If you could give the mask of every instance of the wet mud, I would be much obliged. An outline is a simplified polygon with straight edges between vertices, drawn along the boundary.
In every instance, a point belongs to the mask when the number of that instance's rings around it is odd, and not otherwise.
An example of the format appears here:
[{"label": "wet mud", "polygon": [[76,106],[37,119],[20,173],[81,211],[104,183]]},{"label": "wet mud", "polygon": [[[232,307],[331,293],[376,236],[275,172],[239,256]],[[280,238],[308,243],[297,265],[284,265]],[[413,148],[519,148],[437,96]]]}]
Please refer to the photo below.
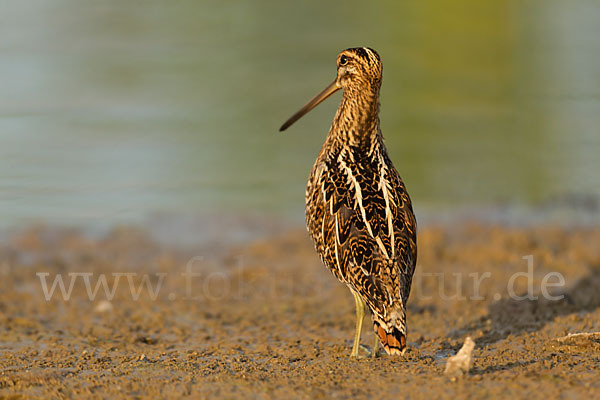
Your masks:
[{"label": "wet mud", "polygon": [[[381,349],[377,358],[349,359],[354,329],[354,303],[350,292],[323,267],[303,229],[294,230],[241,245],[180,248],[159,243],[141,230],[121,228],[96,237],[78,231],[34,227],[7,235],[0,250],[0,398],[131,398],[397,398],[499,398],[594,398],[600,394],[600,341],[596,335],[565,338],[569,333],[600,332],[600,227],[529,226],[519,227],[477,223],[458,226],[428,226],[419,231],[419,262],[408,307],[408,349],[402,357],[388,357]],[[446,359],[457,352],[468,335],[476,342],[470,374],[453,381],[443,374]],[[367,319],[361,342],[370,347],[374,335]]]}]

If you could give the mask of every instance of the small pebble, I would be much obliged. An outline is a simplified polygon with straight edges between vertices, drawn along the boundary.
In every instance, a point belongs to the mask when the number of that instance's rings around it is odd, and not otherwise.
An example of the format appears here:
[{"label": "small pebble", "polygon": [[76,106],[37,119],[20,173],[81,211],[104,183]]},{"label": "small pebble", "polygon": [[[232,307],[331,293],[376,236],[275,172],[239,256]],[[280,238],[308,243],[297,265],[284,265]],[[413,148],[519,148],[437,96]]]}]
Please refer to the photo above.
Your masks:
[{"label": "small pebble", "polygon": [[113,307],[112,303],[106,300],[103,300],[99,302],[94,309],[95,312],[103,313],[112,311],[114,307]]}]

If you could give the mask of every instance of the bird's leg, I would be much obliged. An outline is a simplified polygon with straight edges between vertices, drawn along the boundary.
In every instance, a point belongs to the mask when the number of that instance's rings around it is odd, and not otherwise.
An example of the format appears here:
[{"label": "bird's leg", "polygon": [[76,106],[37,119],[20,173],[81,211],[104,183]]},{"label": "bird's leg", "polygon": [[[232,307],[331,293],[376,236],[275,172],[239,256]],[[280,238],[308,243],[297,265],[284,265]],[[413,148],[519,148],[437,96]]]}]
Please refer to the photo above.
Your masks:
[{"label": "bird's leg", "polygon": [[356,329],[353,347],[352,350],[351,357],[358,358],[362,325],[365,313],[364,309],[365,305],[359,294],[352,290],[353,295],[355,300],[356,310]]},{"label": "bird's leg", "polygon": [[375,332],[374,337],[374,341],[373,346],[371,352],[371,356],[372,358],[376,358],[377,356],[379,344],[380,340],[377,334]]}]

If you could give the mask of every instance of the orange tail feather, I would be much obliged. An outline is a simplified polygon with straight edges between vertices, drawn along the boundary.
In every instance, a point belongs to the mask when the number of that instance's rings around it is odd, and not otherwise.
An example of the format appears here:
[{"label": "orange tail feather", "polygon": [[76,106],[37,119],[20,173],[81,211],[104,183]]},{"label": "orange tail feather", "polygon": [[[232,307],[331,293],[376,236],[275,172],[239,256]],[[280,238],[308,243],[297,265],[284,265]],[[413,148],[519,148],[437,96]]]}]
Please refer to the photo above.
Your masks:
[{"label": "orange tail feather", "polygon": [[374,326],[375,332],[379,338],[387,354],[394,355],[399,355],[403,354],[406,348],[406,336],[396,328],[392,327],[388,332],[378,321],[374,321]]}]

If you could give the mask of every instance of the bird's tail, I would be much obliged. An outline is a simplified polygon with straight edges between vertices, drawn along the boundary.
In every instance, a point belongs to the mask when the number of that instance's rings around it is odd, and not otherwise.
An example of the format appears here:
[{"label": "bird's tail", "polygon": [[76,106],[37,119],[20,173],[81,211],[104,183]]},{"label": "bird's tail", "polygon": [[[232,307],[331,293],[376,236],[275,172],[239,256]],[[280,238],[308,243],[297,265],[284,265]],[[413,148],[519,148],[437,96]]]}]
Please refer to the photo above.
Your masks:
[{"label": "bird's tail", "polygon": [[395,308],[385,316],[378,315],[373,312],[373,321],[375,333],[379,338],[387,354],[392,355],[399,355],[403,354],[406,348],[406,320],[405,313],[402,306]]}]

